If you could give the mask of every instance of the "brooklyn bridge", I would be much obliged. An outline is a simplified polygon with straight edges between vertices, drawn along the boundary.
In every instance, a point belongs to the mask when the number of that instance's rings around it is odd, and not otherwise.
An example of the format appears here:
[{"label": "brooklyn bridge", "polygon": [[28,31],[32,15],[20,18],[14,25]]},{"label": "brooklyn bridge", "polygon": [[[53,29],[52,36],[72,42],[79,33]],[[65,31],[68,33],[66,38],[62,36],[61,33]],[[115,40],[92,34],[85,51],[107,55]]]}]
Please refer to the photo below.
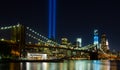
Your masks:
[{"label": "brooklyn bridge", "polygon": [[[50,59],[52,57],[59,59],[63,58],[66,59],[76,59],[80,58],[93,59],[100,59],[104,58],[102,59],[116,58],[116,55],[108,54],[102,50],[97,48],[96,45],[92,44],[87,45],[82,47],[76,47],[72,45],[62,45],[59,43],[55,41],[57,40],[51,39],[50,39],[46,37],[38,32],[37,32],[33,29],[32,29],[29,27],[19,24],[11,26],[0,27],[0,39],[1,37],[0,44],[0,51],[3,51],[3,53],[0,52],[1,53],[0,56],[3,57],[5,56],[3,54],[5,51],[1,49],[10,49],[8,53],[11,53],[8,55],[7,56],[22,58],[27,58],[29,53],[30,54],[32,55],[34,53],[45,54],[47,54],[47,59]],[[6,47],[7,46],[9,47]]]}]

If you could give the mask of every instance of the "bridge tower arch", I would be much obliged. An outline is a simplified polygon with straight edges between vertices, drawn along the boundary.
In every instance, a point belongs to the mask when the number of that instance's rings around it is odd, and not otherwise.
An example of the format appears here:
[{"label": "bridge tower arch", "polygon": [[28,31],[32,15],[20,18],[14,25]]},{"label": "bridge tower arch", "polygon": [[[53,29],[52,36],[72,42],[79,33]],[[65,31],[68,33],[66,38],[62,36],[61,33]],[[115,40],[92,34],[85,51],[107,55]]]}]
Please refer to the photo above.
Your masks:
[{"label": "bridge tower arch", "polygon": [[11,40],[16,42],[18,46],[18,50],[20,53],[20,57],[23,49],[24,49],[25,45],[25,26],[24,26],[20,24],[16,25],[18,26],[13,26],[13,28],[11,30],[11,35],[12,33]]}]

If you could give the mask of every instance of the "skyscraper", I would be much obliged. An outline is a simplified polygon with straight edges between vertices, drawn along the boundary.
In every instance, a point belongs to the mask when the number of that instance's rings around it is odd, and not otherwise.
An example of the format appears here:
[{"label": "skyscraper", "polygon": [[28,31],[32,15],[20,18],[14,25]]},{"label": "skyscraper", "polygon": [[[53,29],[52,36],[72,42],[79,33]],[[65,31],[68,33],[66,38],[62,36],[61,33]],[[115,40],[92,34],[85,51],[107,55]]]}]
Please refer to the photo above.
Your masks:
[{"label": "skyscraper", "polygon": [[82,47],[82,38],[77,38],[77,43],[78,47]]},{"label": "skyscraper", "polygon": [[62,38],[61,41],[62,46],[63,45],[67,45],[68,43],[68,39],[66,38]]},{"label": "skyscraper", "polygon": [[50,38],[55,39],[56,35],[56,0],[49,0],[49,20],[48,25],[49,23],[48,34],[48,38]]},{"label": "skyscraper", "polygon": [[98,30],[96,28],[94,31],[94,45],[98,46],[96,47],[99,48],[99,41],[98,34]]},{"label": "skyscraper", "polygon": [[108,41],[106,37],[106,34],[102,34],[101,39],[101,48],[104,52],[108,52],[106,51],[109,50],[109,45]]},{"label": "skyscraper", "polygon": [[109,47],[109,43],[107,38],[106,42],[107,50],[111,49]]}]

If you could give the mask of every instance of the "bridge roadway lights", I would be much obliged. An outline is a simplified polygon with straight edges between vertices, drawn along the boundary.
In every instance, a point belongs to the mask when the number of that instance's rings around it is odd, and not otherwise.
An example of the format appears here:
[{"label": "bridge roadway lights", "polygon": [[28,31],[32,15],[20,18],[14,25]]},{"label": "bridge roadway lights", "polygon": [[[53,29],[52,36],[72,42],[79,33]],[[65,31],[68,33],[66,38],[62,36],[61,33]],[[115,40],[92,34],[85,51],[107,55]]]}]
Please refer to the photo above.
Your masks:
[{"label": "bridge roadway lights", "polygon": [[[65,48],[57,47],[47,46],[33,45],[25,45],[29,48],[30,47],[36,48],[34,47],[38,48],[37,47],[40,49],[41,47],[41,52],[50,52],[48,51],[52,52],[56,50],[59,52],[56,54],[57,56],[62,55],[68,58],[73,56],[78,57],[80,57],[82,52],[85,52],[82,54],[90,54],[86,56],[91,56],[90,57],[90,59],[93,60],[95,59],[96,61],[98,58],[97,52],[91,52],[94,50],[90,49],[92,50],[83,50],[75,49]],[[46,51],[45,49],[46,47]],[[87,58],[89,57],[85,57]],[[48,49],[47,50],[47,48],[48,48]],[[52,54],[52,53],[51,52],[51,54]]]}]

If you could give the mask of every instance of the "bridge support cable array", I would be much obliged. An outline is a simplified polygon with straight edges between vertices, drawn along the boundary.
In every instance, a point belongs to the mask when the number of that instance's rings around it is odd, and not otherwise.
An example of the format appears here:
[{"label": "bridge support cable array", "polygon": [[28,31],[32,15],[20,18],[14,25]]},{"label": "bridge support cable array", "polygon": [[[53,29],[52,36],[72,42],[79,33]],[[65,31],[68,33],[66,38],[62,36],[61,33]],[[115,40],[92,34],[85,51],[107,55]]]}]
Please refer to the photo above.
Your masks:
[{"label": "bridge support cable array", "polygon": [[[59,44],[58,43],[51,40],[44,36],[32,29],[28,27],[26,27],[28,31],[32,32],[32,34],[26,33],[27,35],[41,42],[48,43],[48,42],[53,45],[55,46],[59,46]],[[37,38],[34,36],[31,35],[33,34],[39,37],[40,38]]]}]

